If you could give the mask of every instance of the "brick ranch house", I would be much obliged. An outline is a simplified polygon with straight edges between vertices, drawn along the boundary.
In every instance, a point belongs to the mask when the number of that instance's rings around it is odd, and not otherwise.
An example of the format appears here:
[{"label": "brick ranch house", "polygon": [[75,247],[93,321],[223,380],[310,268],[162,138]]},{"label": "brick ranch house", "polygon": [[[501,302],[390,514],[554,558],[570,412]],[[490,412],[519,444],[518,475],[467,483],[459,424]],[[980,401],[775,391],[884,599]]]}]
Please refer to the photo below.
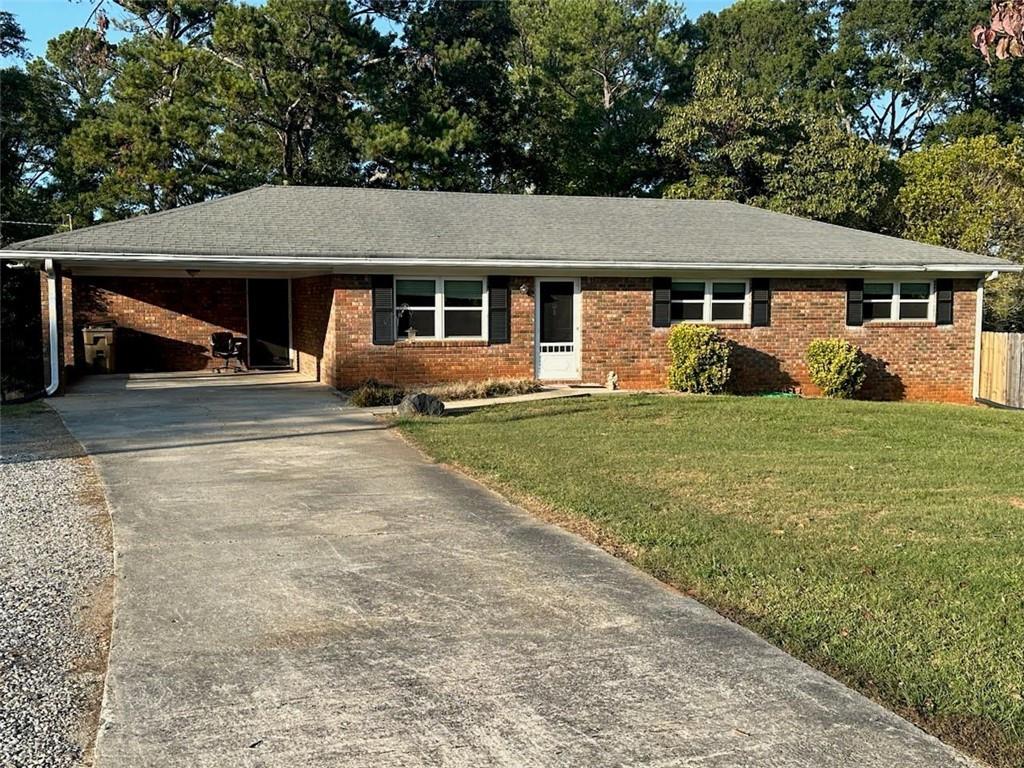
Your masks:
[{"label": "brick ranch house", "polygon": [[802,358],[811,339],[835,335],[851,340],[870,357],[865,397],[971,402],[977,393],[982,291],[987,275],[1020,268],[1002,260],[834,226],[729,202],[420,192],[366,189],[264,186],[209,202],[13,244],[6,255],[41,265],[45,318],[51,334],[51,392],[59,391],[67,372],[84,368],[80,328],[108,319],[117,322],[117,367],[120,372],[198,370],[217,364],[209,355],[210,333],[223,330],[246,338],[250,366],[295,368],[340,389],[374,378],[406,385],[497,377],[523,377],[566,382],[603,383],[613,370],[624,389],[665,386],[668,330],[674,322],[713,324],[735,343],[733,388],[740,393],[793,389],[814,395]]}]

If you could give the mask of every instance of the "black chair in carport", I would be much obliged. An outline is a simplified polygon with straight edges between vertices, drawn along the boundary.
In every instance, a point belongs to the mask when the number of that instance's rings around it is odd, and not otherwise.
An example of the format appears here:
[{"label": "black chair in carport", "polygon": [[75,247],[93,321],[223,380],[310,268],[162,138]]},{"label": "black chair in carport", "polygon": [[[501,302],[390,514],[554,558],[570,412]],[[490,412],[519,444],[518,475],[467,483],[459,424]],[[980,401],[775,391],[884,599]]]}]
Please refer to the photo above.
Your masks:
[{"label": "black chair in carport", "polygon": [[[223,365],[211,369],[218,373],[229,370],[240,372],[245,369],[241,359],[243,346],[245,339],[241,338],[235,338],[231,332],[216,332],[211,334],[211,353],[213,357],[224,361]],[[237,362],[232,366],[230,362],[233,358]]]}]

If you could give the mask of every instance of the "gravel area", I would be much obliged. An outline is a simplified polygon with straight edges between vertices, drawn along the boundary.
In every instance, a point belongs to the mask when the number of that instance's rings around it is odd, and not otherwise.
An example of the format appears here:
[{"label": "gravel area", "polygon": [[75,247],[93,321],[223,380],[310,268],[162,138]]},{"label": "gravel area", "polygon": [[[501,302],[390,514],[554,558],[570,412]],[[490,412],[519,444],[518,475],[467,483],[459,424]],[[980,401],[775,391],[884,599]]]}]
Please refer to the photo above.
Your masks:
[{"label": "gravel area", "polygon": [[4,407],[0,413],[0,668],[0,766],[45,766],[49,768],[89,765],[102,694],[109,640],[113,578],[109,513],[94,468],[56,414],[43,403]]}]

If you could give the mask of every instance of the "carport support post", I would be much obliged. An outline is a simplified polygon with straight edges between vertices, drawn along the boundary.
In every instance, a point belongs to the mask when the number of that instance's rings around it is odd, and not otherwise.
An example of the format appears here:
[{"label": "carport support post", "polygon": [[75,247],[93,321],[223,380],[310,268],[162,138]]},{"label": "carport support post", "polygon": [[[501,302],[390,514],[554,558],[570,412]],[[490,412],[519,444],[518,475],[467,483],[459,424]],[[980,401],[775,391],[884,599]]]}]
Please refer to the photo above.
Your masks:
[{"label": "carport support post", "polygon": [[64,357],[64,329],[62,271],[60,264],[52,259],[46,259],[44,265],[47,281],[49,354],[50,368],[50,382],[45,391],[48,396],[63,395],[65,386]]}]

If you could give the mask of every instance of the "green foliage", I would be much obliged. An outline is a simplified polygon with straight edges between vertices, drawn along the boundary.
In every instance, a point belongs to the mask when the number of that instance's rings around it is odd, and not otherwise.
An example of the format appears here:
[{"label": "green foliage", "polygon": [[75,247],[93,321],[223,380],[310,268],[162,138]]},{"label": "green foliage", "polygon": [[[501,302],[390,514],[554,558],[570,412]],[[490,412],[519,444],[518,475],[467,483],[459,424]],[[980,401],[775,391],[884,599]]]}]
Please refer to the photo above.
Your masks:
[{"label": "green foliage", "polygon": [[521,133],[524,106],[512,88],[507,52],[516,34],[507,3],[466,4],[435,2],[418,7],[405,21],[403,33],[405,49],[393,58],[384,77],[388,84],[375,104],[381,115],[366,126],[361,150],[368,159],[366,171],[371,182],[406,188],[466,191],[521,191],[525,185],[525,156]]},{"label": "green foliage", "polygon": [[839,338],[815,339],[809,344],[806,354],[806,361],[810,379],[822,392],[826,397],[837,398],[853,398],[862,386],[866,375],[866,365],[863,355],[857,347],[848,341]]},{"label": "green foliage", "polygon": [[[345,0],[270,0],[264,6],[228,5],[218,13],[213,29],[212,50],[227,66],[218,67],[217,102],[226,115],[226,128],[238,148],[247,150],[239,159],[266,179],[299,184],[343,183],[355,179],[358,157],[354,143],[357,123],[366,109],[362,103],[378,86],[374,79],[382,64],[374,63],[386,58],[390,40],[375,30],[370,19],[357,17]],[[264,151],[268,146],[276,148],[272,154]]]},{"label": "green foliage", "polygon": [[698,73],[693,100],[671,110],[661,131],[662,151],[679,177],[664,189],[667,197],[726,199],[847,226],[881,229],[891,217],[891,202],[897,177],[894,166],[881,149],[845,131],[834,119],[807,113],[782,103],[778,98],[743,94],[739,76],[712,66]]},{"label": "green foliage", "polygon": [[512,0],[510,9],[519,36],[510,49],[513,83],[528,109],[524,121],[531,177],[538,193],[617,195],[644,193],[658,176],[658,165],[653,154],[662,113],[655,107],[676,96],[687,72],[687,33],[678,8],[665,0]]},{"label": "green foliage", "polygon": [[731,346],[714,328],[708,326],[690,325],[679,323],[671,329],[668,339],[671,360],[668,373],[668,386],[672,389],[691,393],[712,394],[722,392],[728,382],[731,372],[729,365]]},{"label": "green foliage", "polygon": [[[983,136],[945,144],[930,145],[901,159],[901,167],[905,180],[897,198],[897,205],[905,223],[903,233],[911,239],[987,255],[995,255],[1024,264],[1024,138],[1003,144],[994,136]],[[987,326],[994,329],[1024,331],[1024,279],[1019,275],[1005,275],[986,285],[985,319]]]}]

